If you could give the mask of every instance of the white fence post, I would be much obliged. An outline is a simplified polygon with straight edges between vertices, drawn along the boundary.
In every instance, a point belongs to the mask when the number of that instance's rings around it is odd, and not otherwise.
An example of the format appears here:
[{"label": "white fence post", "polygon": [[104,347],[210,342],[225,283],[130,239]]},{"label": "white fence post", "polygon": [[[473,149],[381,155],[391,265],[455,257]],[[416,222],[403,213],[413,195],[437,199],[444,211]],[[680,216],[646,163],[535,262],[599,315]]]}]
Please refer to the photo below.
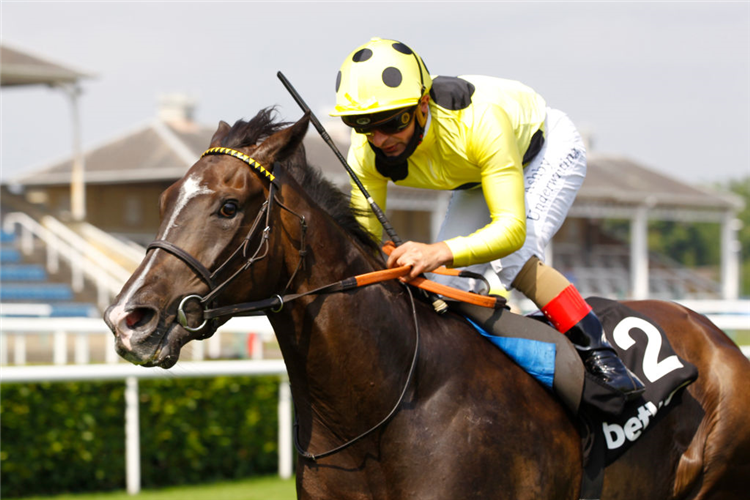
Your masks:
[{"label": "white fence post", "polygon": [[56,365],[63,365],[67,364],[67,335],[65,331],[59,330],[53,333],[53,363]]},{"label": "white fence post", "polygon": [[192,350],[192,359],[195,361],[200,361],[204,360],[205,354],[205,346],[204,341],[191,342]]},{"label": "white fence post", "polygon": [[8,339],[7,341],[8,334],[4,332],[0,332],[0,363],[3,365],[7,365],[9,356],[8,355]]},{"label": "white fence post", "polygon": [[131,376],[126,378],[125,401],[126,406],[125,411],[125,420],[126,430],[125,434],[126,444],[126,482],[128,494],[135,495],[140,492],[141,482],[140,455],[139,430],[139,394],[138,377]]},{"label": "white fence post", "polygon": [[26,337],[22,335],[16,335],[14,338],[14,363],[17,365],[26,365]]},{"label": "white fence post", "polygon": [[292,434],[293,430],[292,417],[292,402],[290,386],[288,381],[285,377],[281,379],[279,387],[278,416],[278,464],[279,476],[283,479],[288,479],[292,477],[293,470],[292,459]]},{"label": "white fence post", "polygon": [[630,264],[631,286],[631,297],[635,299],[647,299],[649,294],[648,242],[648,205],[641,205],[637,209],[631,221]]},{"label": "white fence post", "polygon": [[208,354],[209,358],[214,359],[219,359],[221,356],[221,332],[217,331],[207,340],[208,344]]},{"label": "white fence post", "polygon": [[80,333],[76,335],[75,344],[75,355],[74,359],[76,364],[87,364],[90,362],[89,335],[84,333]]},{"label": "white fence post", "polygon": [[251,340],[252,348],[251,359],[256,360],[263,359],[264,355],[263,351],[264,347],[264,343],[262,335],[254,333],[249,334],[252,335]]},{"label": "white fence post", "polygon": [[109,364],[113,364],[118,362],[119,355],[118,357],[115,347],[115,339],[114,335],[107,333],[105,342],[105,363]]}]

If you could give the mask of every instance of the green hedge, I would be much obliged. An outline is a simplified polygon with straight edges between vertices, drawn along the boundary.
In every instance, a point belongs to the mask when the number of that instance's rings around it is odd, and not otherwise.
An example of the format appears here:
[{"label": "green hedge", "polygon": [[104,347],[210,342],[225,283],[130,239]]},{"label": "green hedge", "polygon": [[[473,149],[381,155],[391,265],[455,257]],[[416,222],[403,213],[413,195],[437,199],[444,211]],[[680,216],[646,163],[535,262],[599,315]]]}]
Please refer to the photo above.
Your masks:
[{"label": "green hedge", "polygon": [[[221,377],[210,379],[173,379],[140,381],[140,434],[142,487],[146,488],[240,478],[276,472],[277,468],[277,427],[278,377]],[[121,489],[125,488],[124,382],[105,383],[5,384],[1,385],[0,420],[0,494],[3,498],[60,493]]]}]

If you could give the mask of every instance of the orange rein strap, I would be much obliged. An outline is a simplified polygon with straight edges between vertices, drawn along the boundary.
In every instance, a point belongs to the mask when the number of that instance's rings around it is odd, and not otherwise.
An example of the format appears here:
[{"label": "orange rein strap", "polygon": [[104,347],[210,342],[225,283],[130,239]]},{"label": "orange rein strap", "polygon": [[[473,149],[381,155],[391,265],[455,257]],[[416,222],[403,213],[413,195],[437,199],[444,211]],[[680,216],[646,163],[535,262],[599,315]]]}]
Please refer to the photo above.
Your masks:
[{"label": "orange rein strap", "polygon": [[[484,307],[497,309],[505,306],[505,299],[500,297],[480,295],[468,292],[434,282],[422,277],[417,277],[407,283],[424,290],[442,295],[448,298]],[[354,277],[357,287],[369,285],[402,277],[408,275],[412,266],[403,266],[401,267],[378,271],[356,276]],[[447,271],[452,271],[444,268]]]},{"label": "orange rein strap", "polygon": [[[204,310],[204,319],[211,319],[224,316],[242,316],[266,314],[268,311],[279,312],[285,304],[304,296],[310,295],[336,293],[391,280],[398,279],[409,274],[412,266],[404,266],[396,268],[381,270],[359,275],[309,291],[297,294],[279,295],[255,302],[225,306]],[[471,293],[418,277],[408,282],[408,284],[438,294],[451,299],[488,308],[499,309],[505,307],[506,301],[503,297],[489,296]],[[448,274],[454,271],[443,268]]]},{"label": "orange rein strap", "polygon": [[[448,298],[484,307],[497,309],[504,307],[506,302],[504,298],[500,297],[480,295],[468,292],[434,282],[422,277],[417,277],[407,283],[421,289],[441,295]],[[401,267],[372,272],[354,277],[357,287],[369,285],[402,277],[408,275],[412,266],[403,266]],[[445,272],[439,274],[444,274],[459,275],[455,274],[451,273],[458,270],[450,270],[446,268],[442,268]]]},{"label": "orange rein strap", "polygon": [[[416,277],[408,283],[412,285],[430,292],[438,294],[448,298],[484,307],[497,309],[505,307],[506,299],[501,297],[482,295],[468,292],[435,282],[422,277]],[[452,269],[442,266],[430,272],[435,274],[453,276],[472,277],[482,279],[483,277],[457,269]],[[393,242],[389,241],[384,244],[382,250],[389,256],[396,247]],[[410,265],[379,272],[395,271],[403,269],[410,269]],[[402,272],[399,277],[407,274]],[[377,274],[377,272],[368,274]]]}]

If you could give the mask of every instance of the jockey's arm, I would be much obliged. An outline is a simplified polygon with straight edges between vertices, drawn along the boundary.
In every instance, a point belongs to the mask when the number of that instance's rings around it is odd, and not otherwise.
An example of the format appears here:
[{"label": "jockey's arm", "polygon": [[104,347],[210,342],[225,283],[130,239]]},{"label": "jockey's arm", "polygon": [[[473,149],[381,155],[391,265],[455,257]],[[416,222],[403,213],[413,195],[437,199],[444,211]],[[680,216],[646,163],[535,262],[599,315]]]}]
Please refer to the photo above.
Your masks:
[{"label": "jockey's arm", "polygon": [[[513,130],[507,116],[499,107],[486,108],[481,116],[476,117],[475,125],[472,129],[467,154],[480,169],[481,185],[489,211],[491,222],[469,235],[431,244],[408,241],[394,250],[388,258],[388,267],[414,266],[407,280],[444,265],[451,267],[463,267],[473,264],[493,261],[516,251],[523,245],[526,236],[523,167]],[[361,180],[377,204],[384,210],[387,191],[387,179],[370,176],[362,169],[350,151],[350,165],[362,175]],[[382,227],[370,210],[366,200],[354,185],[352,191],[352,206],[366,211],[367,215],[359,217],[360,222],[379,240],[382,235]]]},{"label": "jockey's arm", "polygon": [[486,107],[481,115],[476,116],[471,132],[467,153],[472,162],[480,167],[482,191],[489,210],[490,223],[467,236],[456,237],[446,241],[453,254],[453,267],[463,267],[474,264],[490,262],[513,253],[524,245],[526,235],[525,196],[522,160],[512,126],[506,113],[500,107]]}]

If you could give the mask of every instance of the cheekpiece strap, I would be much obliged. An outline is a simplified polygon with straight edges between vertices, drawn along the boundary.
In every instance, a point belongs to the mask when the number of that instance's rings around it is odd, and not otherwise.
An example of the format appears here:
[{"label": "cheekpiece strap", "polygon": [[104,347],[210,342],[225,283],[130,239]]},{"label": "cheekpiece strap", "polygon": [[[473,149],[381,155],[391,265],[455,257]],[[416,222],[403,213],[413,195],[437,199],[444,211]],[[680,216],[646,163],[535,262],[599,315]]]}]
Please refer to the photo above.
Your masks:
[{"label": "cheekpiece strap", "polygon": [[262,174],[271,181],[275,181],[275,176],[258,162],[244,153],[233,149],[222,147],[214,147],[207,150],[202,154],[201,158],[208,155],[227,155],[232,156],[244,162]]}]

